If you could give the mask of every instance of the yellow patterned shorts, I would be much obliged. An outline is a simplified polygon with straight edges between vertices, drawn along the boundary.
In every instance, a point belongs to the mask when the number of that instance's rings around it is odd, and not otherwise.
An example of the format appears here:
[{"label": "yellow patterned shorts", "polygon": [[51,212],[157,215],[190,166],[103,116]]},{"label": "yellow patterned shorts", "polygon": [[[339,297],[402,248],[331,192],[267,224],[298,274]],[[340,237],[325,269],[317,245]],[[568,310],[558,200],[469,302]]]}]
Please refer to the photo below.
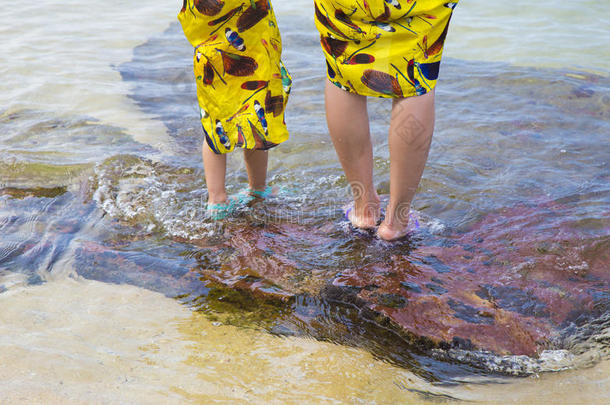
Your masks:
[{"label": "yellow patterned shorts", "polygon": [[326,58],[328,80],[345,90],[367,96],[400,98],[424,94],[434,88],[438,77],[443,47],[452,13],[459,0],[314,0],[316,24],[321,36],[321,44]]},{"label": "yellow patterned shorts", "polygon": [[284,120],[284,111],[293,81],[281,61],[282,44],[274,13],[269,0],[185,0],[178,17],[186,37],[194,48],[194,71],[197,87],[197,95],[201,113],[201,121],[206,141],[211,150],[218,154],[230,152],[236,147],[266,150],[288,139],[288,133]]}]

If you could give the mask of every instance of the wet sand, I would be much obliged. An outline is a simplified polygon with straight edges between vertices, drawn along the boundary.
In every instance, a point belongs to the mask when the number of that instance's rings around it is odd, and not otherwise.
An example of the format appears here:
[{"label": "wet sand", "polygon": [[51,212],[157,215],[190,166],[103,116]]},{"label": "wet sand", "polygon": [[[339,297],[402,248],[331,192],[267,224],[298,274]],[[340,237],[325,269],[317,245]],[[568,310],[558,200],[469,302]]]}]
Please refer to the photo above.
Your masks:
[{"label": "wet sand", "polygon": [[2,404],[105,404],[244,403],[376,403],[380,404],[452,402],[457,399],[482,403],[513,403],[517,404],[570,403],[604,404],[610,397],[610,363],[606,360],[589,369],[515,379],[495,380],[506,384],[483,384],[478,382],[451,387],[437,387],[405,370],[376,359],[366,351],[303,338],[274,336],[266,333],[214,323],[163,295],[134,287],[81,280],[66,279],[37,286],[15,288],[0,295],[0,394]]}]

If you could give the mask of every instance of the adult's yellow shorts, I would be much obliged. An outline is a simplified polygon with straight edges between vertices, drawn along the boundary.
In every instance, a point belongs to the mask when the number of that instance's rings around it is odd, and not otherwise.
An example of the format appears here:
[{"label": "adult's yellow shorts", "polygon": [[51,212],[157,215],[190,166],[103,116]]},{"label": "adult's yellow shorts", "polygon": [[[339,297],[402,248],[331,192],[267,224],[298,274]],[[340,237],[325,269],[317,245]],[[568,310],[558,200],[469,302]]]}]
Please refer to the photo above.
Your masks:
[{"label": "adult's yellow shorts", "polygon": [[399,98],[424,94],[434,88],[438,77],[443,47],[452,13],[459,0],[314,0],[316,25],[320,34],[322,48],[326,58],[328,80],[345,90],[367,96]]}]

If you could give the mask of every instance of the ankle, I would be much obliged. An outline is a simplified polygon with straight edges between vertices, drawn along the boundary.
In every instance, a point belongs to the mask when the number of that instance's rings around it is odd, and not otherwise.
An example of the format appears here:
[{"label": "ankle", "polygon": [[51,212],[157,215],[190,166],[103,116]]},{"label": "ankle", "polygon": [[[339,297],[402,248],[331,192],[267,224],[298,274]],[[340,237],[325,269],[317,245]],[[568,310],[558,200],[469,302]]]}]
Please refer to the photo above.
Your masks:
[{"label": "ankle", "polygon": [[223,204],[227,203],[228,199],[228,197],[225,191],[221,192],[215,193],[210,193],[208,196],[208,205],[217,204]]},{"label": "ankle", "polygon": [[401,203],[396,205],[390,203],[387,208],[384,223],[385,226],[392,229],[398,230],[406,228],[409,222],[410,214],[410,204],[405,203]]},{"label": "ankle", "polygon": [[354,212],[358,217],[365,218],[377,218],[380,213],[380,204],[379,200],[371,199],[359,199],[354,202]]},{"label": "ankle", "polygon": [[364,193],[354,198],[354,204],[356,208],[363,209],[367,208],[372,209],[378,209],[380,205],[380,198],[374,190],[369,193]]},{"label": "ankle", "polygon": [[266,190],[266,185],[264,182],[263,184],[259,184],[253,185],[254,184],[249,184],[249,189],[250,191],[263,192]]}]

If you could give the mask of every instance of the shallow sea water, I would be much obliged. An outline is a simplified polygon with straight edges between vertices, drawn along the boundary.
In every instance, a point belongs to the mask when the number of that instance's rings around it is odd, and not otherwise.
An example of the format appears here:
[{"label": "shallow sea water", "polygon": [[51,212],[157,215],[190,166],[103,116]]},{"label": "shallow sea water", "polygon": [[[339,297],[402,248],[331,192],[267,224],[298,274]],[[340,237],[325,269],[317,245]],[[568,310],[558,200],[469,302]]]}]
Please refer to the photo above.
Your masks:
[{"label": "shallow sea water", "polygon": [[[0,85],[0,386],[0,403],[195,403],[248,401],[279,403],[431,403],[461,401],[488,403],[606,403],[610,396],[608,376],[608,279],[595,290],[595,314],[576,323],[553,349],[570,355],[540,363],[519,357],[511,362],[531,371],[518,378],[502,376],[508,371],[458,356],[443,360],[394,346],[396,341],[382,339],[379,327],[366,328],[354,315],[321,301],[298,301],[291,307],[245,297],[203,278],[183,278],[192,268],[217,266],[229,249],[211,255],[200,242],[223,240],[222,228],[201,220],[205,190],[199,152],[201,141],[190,66],[191,52],[174,19],[180,5],[154,2],[136,6],[113,1],[99,11],[79,2],[40,2],[0,13],[2,39],[8,47],[1,57],[4,81]],[[437,97],[437,125],[430,158],[415,204],[424,229],[417,245],[450,243],[458,234],[466,234],[490,216],[520,205],[554,207],[553,217],[526,216],[523,234],[510,230],[523,222],[505,221],[499,236],[536,243],[540,252],[555,249],[551,238],[556,229],[563,232],[571,250],[558,250],[559,265],[574,273],[587,263],[608,263],[610,93],[608,35],[609,12],[598,2],[581,1],[553,7],[522,2],[489,6],[479,0],[461,3],[452,22]],[[234,221],[229,228],[263,220],[323,229],[329,238],[314,240],[286,237],[282,245],[299,271],[287,282],[300,292],[317,291],[319,281],[344,268],[410,251],[354,236],[340,223],[341,205],[348,201],[347,186],[326,132],[322,92],[324,69],[320,53],[307,0],[275,5],[284,39],[285,60],[296,82],[286,116],[292,139],[270,155],[270,182],[284,188],[279,199]],[[370,101],[379,192],[388,193],[386,101]],[[240,157],[231,156],[227,187],[237,192],[247,179]],[[512,269],[538,257],[510,257]]]}]

